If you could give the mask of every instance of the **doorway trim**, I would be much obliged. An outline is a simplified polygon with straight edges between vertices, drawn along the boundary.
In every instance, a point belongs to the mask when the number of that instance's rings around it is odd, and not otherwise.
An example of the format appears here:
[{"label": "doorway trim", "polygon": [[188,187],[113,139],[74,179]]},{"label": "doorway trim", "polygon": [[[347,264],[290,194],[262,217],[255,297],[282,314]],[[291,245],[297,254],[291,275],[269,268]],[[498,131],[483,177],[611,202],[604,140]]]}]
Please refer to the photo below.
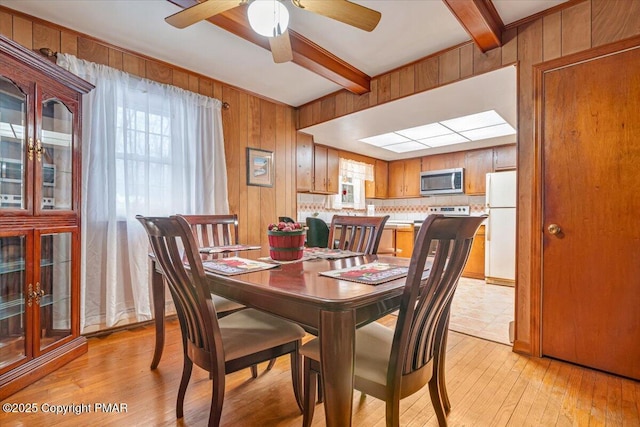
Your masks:
[{"label": "doorway trim", "polygon": [[541,328],[542,314],[543,270],[543,235],[544,231],[543,204],[543,190],[544,186],[543,175],[544,160],[543,155],[543,143],[542,138],[544,126],[542,115],[544,80],[545,73],[553,71],[619,53],[640,48],[640,35],[630,38],[538,64],[533,66],[534,84],[534,152],[532,206],[532,222],[530,254],[532,258],[530,276],[531,280],[530,305],[530,318],[531,356],[542,357],[542,332]]}]

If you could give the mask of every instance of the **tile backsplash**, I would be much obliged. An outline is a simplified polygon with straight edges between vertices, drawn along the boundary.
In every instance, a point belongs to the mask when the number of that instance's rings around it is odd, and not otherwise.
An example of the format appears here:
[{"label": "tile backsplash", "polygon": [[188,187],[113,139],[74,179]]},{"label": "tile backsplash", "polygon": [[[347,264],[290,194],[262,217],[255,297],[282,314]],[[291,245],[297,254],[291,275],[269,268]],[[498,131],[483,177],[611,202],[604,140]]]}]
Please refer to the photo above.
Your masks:
[{"label": "tile backsplash", "polygon": [[[433,206],[462,205],[469,205],[471,215],[480,215],[485,213],[485,196],[450,195],[452,196],[434,196],[415,198],[378,200],[380,199],[367,199],[365,204],[374,206],[375,215],[390,215],[390,220],[405,221],[423,220],[428,214],[428,207]],[[367,210],[348,209],[338,210],[327,208],[327,196],[323,195],[303,193],[297,193],[297,200],[298,211],[297,216],[297,221],[304,222],[307,217],[315,215],[329,223],[335,214],[367,215]]]}]

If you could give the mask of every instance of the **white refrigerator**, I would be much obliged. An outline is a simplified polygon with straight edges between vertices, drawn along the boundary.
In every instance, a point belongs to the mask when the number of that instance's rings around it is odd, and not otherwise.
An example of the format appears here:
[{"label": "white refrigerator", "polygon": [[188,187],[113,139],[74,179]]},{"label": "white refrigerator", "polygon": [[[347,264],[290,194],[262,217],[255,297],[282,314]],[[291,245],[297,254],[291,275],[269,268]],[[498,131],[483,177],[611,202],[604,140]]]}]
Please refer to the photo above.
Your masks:
[{"label": "white refrigerator", "polygon": [[506,285],[515,285],[515,275],[516,225],[516,171],[503,171],[505,172],[487,173],[486,178],[486,205],[488,216],[486,223],[485,262],[485,277],[487,283]]}]

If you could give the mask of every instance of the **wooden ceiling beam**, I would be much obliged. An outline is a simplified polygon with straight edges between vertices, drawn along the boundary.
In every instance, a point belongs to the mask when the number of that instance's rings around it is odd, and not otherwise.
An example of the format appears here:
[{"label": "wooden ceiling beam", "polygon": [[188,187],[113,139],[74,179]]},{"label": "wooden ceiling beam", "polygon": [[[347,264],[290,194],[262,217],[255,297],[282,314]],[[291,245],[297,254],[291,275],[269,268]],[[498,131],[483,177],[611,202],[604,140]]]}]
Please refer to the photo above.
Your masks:
[{"label": "wooden ceiling beam", "polygon": [[472,38],[480,50],[484,52],[495,48],[501,46],[502,42],[502,33],[504,29],[504,25],[491,0],[442,0],[447,6]]},{"label": "wooden ceiling beam", "polygon": [[[311,71],[331,81],[356,94],[363,94],[370,91],[371,77],[289,28],[290,39],[293,52],[293,62],[298,65]],[[251,28],[246,13],[247,5],[242,5],[207,19],[207,21],[267,50],[270,50],[268,39],[254,32]],[[199,3],[195,0],[166,0],[182,8],[189,7]]]}]

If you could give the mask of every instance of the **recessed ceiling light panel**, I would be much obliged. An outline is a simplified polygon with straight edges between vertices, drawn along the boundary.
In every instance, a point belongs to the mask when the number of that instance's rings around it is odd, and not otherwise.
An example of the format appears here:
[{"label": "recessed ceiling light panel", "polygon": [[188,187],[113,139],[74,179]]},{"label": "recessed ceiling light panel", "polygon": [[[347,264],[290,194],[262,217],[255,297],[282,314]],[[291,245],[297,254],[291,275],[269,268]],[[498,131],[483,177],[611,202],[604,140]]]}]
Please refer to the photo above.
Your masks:
[{"label": "recessed ceiling light panel", "polygon": [[459,133],[474,141],[485,139],[498,137],[503,136],[516,134],[516,130],[507,123],[499,125],[480,128],[462,132]]},{"label": "recessed ceiling light panel", "polygon": [[446,135],[420,140],[420,142],[431,147],[437,147],[454,144],[458,143],[469,142],[469,139],[459,134],[453,133],[452,134]]},{"label": "recessed ceiling light panel", "polygon": [[435,137],[452,133],[452,131],[438,123],[433,123],[425,125],[411,128],[397,131],[395,132],[413,140],[420,140],[428,138]]},{"label": "recessed ceiling light panel", "polygon": [[393,133],[388,133],[376,136],[366,138],[359,140],[372,145],[378,146],[382,146],[404,142],[410,141],[410,139],[392,132]]},{"label": "recessed ceiling light panel", "polygon": [[443,125],[457,132],[459,132],[506,123],[504,119],[499,114],[493,110],[492,110],[479,113],[439,122]]},{"label": "recessed ceiling light panel", "polygon": [[389,145],[382,147],[388,150],[398,153],[402,153],[419,150],[426,149],[430,147],[424,145],[419,142],[415,141],[410,141],[402,143]]}]

